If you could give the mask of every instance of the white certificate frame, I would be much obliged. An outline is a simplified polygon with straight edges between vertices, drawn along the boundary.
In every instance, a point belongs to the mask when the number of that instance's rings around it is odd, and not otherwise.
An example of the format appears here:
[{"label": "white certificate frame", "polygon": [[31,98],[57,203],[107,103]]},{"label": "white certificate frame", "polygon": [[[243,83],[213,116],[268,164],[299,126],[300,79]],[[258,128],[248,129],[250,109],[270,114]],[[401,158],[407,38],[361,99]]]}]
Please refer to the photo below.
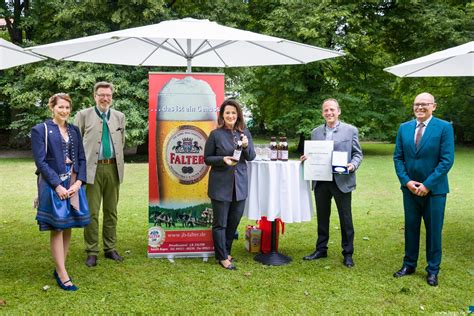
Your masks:
[{"label": "white certificate frame", "polygon": [[333,176],[332,167],[332,154],[334,146],[334,142],[325,140],[306,140],[304,146],[304,155],[308,158],[304,163],[304,180],[328,181],[332,181]]}]

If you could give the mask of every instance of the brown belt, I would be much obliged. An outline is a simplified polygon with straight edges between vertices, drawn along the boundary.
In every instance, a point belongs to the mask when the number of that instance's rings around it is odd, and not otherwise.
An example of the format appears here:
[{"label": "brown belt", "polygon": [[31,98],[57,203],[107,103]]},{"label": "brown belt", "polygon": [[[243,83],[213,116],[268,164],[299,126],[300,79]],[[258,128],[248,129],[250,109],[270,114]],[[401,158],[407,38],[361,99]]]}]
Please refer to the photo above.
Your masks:
[{"label": "brown belt", "polygon": [[108,159],[98,160],[99,165],[100,164],[116,164],[116,159],[114,158],[110,158],[112,159]]}]

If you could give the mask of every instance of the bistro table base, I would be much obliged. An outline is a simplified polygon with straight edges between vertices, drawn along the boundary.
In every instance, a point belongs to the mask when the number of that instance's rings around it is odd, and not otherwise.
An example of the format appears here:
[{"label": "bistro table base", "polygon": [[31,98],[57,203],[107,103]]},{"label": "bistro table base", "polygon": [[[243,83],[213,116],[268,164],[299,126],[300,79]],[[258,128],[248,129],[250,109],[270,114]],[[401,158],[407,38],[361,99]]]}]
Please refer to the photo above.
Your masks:
[{"label": "bistro table base", "polygon": [[271,249],[270,253],[265,253],[259,254],[254,257],[254,260],[266,265],[271,265],[276,266],[285,265],[292,261],[291,257],[282,254],[277,251],[276,242],[277,236],[277,230],[276,226],[277,224],[276,220],[273,220],[271,228]]},{"label": "bistro table base", "polygon": [[292,261],[292,258],[290,257],[277,252],[269,252],[271,253],[263,254],[259,254],[254,257],[254,260],[266,265],[271,265],[276,266],[285,265]]}]

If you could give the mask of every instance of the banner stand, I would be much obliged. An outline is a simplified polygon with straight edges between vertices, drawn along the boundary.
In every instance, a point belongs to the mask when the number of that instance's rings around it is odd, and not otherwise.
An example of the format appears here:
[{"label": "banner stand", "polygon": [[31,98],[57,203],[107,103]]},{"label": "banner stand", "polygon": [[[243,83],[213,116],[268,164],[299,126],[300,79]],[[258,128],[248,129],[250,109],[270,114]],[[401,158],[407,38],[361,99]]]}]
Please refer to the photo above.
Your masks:
[{"label": "banner stand", "polygon": [[204,149],[209,133],[216,128],[219,105],[224,101],[224,74],[204,73],[149,73],[149,173],[148,258],[166,258],[172,262],[175,258],[202,257],[204,262],[214,255],[212,235],[212,209],[207,192],[209,167],[204,164]]}]

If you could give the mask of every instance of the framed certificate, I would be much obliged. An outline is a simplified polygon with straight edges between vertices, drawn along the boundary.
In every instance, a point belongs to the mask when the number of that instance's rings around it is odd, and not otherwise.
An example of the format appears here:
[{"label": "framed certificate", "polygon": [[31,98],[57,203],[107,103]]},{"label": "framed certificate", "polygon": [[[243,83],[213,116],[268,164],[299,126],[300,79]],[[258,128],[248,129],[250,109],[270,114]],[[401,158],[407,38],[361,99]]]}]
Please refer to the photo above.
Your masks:
[{"label": "framed certificate", "polygon": [[334,145],[333,141],[324,141],[313,140],[309,141],[305,141],[304,150],[304,155],[308,158],[304,163],[304,180],[332,181],[333,174],[332,165],[332,154]]}]

